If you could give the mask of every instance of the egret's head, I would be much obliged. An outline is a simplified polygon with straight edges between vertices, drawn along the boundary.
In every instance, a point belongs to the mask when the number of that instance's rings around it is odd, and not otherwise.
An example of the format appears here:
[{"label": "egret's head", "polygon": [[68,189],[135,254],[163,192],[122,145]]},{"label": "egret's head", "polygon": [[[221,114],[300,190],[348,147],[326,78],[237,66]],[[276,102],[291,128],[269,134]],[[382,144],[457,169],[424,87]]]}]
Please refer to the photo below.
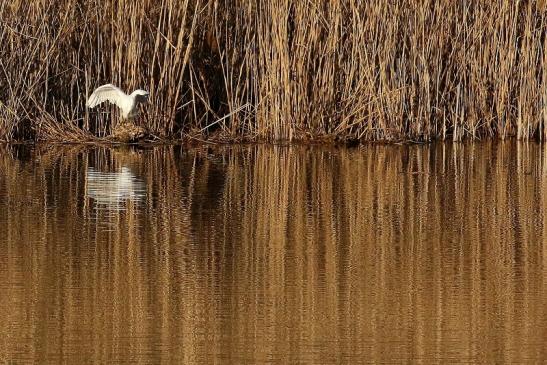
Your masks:
[{"label": "egret's head", "polygon": [[140,89],[136,89],[132,94],[136,99],[137,101],[141,103],[145,103],[148,102],[150,93],[147,91]]}]

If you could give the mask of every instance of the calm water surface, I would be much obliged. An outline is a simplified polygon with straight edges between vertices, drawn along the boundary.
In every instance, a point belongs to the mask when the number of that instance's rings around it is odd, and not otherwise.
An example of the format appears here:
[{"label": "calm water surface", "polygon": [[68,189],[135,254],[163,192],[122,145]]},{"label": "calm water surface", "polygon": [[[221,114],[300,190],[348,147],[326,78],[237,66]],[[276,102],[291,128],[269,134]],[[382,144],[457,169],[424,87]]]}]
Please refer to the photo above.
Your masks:
[{"label": "calm water surface", "polygon": [[547,145],[507,143],[418,146],[369,146],[351,150],[322,147],[287,147],[261,146],[192,148],[168,147],[146,149],[0,146],[0,363],[185,363],[218,364],[465,363],[546,363],[547,351]]}]

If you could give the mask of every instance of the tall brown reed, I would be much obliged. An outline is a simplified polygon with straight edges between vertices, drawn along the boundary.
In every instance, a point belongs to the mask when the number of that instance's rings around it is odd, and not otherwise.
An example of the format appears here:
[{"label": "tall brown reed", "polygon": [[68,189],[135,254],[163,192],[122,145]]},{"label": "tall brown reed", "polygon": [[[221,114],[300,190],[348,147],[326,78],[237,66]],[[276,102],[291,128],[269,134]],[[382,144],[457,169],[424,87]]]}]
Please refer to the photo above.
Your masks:
[{"label": "tall brown reed", "polygon": [[543,1],[479,1],[464,3],[445,0],[367,1],[349,0],[317,1],[271,0],[251,1],[175,0],[143,1],[15,0],[0,5],[0,139],[81,139],[109,134],[112,117],[84,110],[84,100],[94,87],[110,81],[126,89],[145,86],[152,92],[152,103],[141,120],[155,136],[179,137],[188,132],[208,135],[213,130],[233,139],[242,137],[265,140],[334,138],[368,140],[414,140],[479,138],[492,136],[521,138],[544,137],[547,115],[546,36],[546,9]]}]

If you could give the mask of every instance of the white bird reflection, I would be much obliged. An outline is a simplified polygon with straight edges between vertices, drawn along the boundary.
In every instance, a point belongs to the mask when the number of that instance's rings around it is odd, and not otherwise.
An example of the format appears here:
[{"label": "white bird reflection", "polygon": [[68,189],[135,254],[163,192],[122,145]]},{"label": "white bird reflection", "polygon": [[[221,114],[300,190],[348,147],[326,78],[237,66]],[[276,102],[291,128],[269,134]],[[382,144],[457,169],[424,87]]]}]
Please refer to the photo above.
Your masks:
[{"label": "white bird reflection", "polygon": [[131,170],[127,167],[123,167],[117,172],[105,172],[99,171],[93,168],[88,169],[86,175],[86,196],[93,199],[96,209],[117,210],[125,210],[127,202],[139,202],[144,200],[146,193],[146,186],[144,181],[135,176]]}]

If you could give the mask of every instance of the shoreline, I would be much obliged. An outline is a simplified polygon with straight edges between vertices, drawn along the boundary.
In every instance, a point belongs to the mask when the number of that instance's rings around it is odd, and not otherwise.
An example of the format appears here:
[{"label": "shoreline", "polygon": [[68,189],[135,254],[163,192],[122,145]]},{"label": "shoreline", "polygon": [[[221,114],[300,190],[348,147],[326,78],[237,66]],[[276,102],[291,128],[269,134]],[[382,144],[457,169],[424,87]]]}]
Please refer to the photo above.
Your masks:
[{"label": "shoreline", "polygon": [[176,146],[190,147],[209,146],[299,146],[322,147],[349,148],[358,148],[364,146],[416,146],[442,144],[448,144],[467,145],[489,143],[497,144],[502,143],[534,144],[541,145],[545,142],[537,138],[531,139],[519,139],[514,136],[504,139],[493,137],[478,139],[452,140],[434,139],[425,141],[405,140],[372,140],[358,141],[352,140],[348,141],[331,139],[314,139],[304,140],[300,139],[272,141],[264,140],[242,138],[237,140],[228,140],[224,138],[199,139],[194,137],[187,136],[182,139],[166,139],[154,141],[121,142],[104,139],[75,141],[44,140],[8,141],[0,141],[0,146],[34,146],[38,147],[49,146],[86,146],[107,147],[111,148],[128,146],[141,147],[153,147]]}]

